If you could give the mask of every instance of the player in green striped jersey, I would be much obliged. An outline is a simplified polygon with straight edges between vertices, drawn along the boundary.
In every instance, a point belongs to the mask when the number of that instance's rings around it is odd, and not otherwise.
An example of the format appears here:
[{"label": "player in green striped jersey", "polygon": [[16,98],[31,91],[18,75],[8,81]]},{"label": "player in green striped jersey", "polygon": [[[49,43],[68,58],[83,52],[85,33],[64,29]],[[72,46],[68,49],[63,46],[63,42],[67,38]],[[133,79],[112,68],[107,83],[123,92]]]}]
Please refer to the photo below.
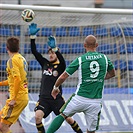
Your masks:
[{"label": "player in green striped jersey", "polygon": [[49,127],[47,131],[47,133],[54,133],[60,127],[63,122],[68,116],[72,116],[76,113],[79,112],[83,112],[85,115],[85,117],[87,125],[87,133],[95,133],[96,130],[98,130],[100,114],[101,113],[102,101],[102,97],[104,86],[104,80],[111,78],[115,76],[115,70],[113,65],[110,60],[106,55],[96,52],[96,49],[98,45],[96,38],[92,35],[90,35],[85,38],[84,43],[84,48],[86,49],[86,53],[78,57],[68,66],[64,72],[57,80],[53,89],[52,94],[53,97],[56,98],[56,96],[59,92],[59,91],[58,87],[71,75],[77,70],[78,70],[79,80],[75,94],[70,98],[66,104],[62,107],[61,114],[55,118]]}]

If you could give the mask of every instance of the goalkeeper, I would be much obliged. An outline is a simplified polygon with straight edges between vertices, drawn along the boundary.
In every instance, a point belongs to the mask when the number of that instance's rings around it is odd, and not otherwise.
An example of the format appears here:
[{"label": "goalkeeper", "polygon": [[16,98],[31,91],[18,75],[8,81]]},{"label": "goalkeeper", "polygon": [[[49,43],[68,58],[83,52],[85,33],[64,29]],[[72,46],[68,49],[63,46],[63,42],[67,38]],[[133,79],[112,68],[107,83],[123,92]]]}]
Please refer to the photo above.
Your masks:
[{"label": "goalkeeper", "polygon": [[[32,23],[29,27],[31,43],[31,50],[37,61],[38,61],[42,68],[42,77],[40,90],[39,99],[35,108],[35,113],[36,127],[38,131],[38,133],[45,133],[45,129],[42,123],[42,119],[47,117],[52,111],[56,114],[54,115],[59,115],[60,113],[60,109],[65,102],[62,96],[62,88],[63,87],[59,86],[60,93],[58,94],[56,99],[54,99],[51,95],[52,90],[55,83],[58,77],[62,74],[66,67],[65,61],[63,57],[56,46],[56,41],[55,37],[51,36],[48,39],[48,46],[50,47],[48,51],[49,59],[50,60],[48,60],[41,55],[36,49],[35,39],[36,37],[37,32],[41,29],[37,28],[37,24]],[[66,120],[71,126],[75,132],[79,133],[83,133],[82,132],[77,123],[70,117],[69,116]]]}]

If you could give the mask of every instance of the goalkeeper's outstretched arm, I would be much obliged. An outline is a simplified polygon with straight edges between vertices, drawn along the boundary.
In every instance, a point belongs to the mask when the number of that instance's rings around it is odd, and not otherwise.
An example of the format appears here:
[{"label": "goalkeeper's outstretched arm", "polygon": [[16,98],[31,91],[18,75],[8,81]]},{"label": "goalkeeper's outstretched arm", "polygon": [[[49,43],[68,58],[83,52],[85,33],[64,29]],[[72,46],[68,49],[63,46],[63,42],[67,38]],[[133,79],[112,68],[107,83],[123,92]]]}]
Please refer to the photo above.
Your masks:
[{"label": "goalkeeper's outstretched arm", "polygon": [[0,86],[8,86],[8,80],[5,80],[0,82]]}]

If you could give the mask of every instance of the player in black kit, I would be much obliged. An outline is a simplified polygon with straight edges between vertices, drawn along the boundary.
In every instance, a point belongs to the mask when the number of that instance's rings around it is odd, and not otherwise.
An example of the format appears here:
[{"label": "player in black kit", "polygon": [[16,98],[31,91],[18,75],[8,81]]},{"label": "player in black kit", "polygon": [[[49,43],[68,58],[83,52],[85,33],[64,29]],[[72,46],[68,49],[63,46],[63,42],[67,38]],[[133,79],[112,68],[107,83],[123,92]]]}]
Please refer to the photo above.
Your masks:
[{"label": "player in black kit", "polygon": [[[52,95],[51,97],[51,92],[55,83],[57,79],[62,73],[65,70],[66,66],[65,61],[61,53],[59,52],[57,47],[56,46],[56,41],[55,37],[51,36],[48,39],[49,51],[48,49],[49,60],[48,60],[44,57],[36,50],[36,45],[35,43],[36,33],[41,29],[37,28],[37,24],[32,23],[29,27],[31,43],[31,50],[37,61],[38,61],[42,68],[42,74],[41,85],[40,90],[39,99],[35,108],[35,115],[36,125],[38,132],[39,133],[45,133],[45,129],[42,123],[42,119],[47,117],[52,111],[56,114],[54,115],[59,115],[60,113],[59,111],[65,102],[62,96],[62,88],[61,86],[59,87],[60,91],[56,99],[53,99]],[[75,132],[79,133],[83,133],[79,127],[79,126],[71,117],[67,117],[66,120],[71,126]]]}]

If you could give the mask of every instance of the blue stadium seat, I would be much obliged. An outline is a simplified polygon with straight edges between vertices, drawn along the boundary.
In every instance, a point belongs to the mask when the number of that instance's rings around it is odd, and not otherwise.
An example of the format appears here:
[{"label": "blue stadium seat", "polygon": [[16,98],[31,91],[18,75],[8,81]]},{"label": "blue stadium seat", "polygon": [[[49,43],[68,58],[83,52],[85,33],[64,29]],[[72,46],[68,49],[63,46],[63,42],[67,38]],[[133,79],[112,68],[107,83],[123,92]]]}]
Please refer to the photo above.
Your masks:
[{"label": "blue stadium seat", "polygon": [[0,49],[0,53],[7,53],[6,46],[6,44],[4,42],[2,45],[1,43]]},{"label": "blue stadium seat", "polygon": [[70,61],[69,60],[65,60],[66,64],[66,68],[70,63]]},{"label": "blue stadium seat", "polygon": [[36,48],[38,52],[42,54],[43,52],[44,54],[44,45],[40,44],[36,44]]},{"label": "blue stadium seat", "polygon": [[128,69],[131,71],[133,71],[133,60],[129,60],[128,63]]},{"label": "blue stadium seat", "polygon": [[123,28],[124,35],[127,36],[133,36],[133,27],[127,27]]},{"label": "blue stadium seat", "polygon": [[127,53],[133,53],[133,42],[132,44],[128,43],[127,46]]},{"label": "blue stadium seat", "polygon": [[29,70],[41,70],[41,66],[36,60],[33,60],[29,61]]},{"label": "blue stadium seat", "polygon": [[7,64],[7,60],[1,60],[0,69],[1,70],[5,71],[6,69]]},{"label": "blue stadium seat", "polygon": [[52,28],[48,27],[43,27],[41,30],[41,36],[47,36],[45,37],[52,35],[53,35],[53,33]]},{"label": "blue stadium seat", "polygon": [[49,48],[47,44],[44,44],[43,47],[43,53],[46,54],[47,53]]},{"label": "blue stadium seat", "polygon": [[125,54],[126,52],[126,48],[125,44],[120,44],[119,49],[120,47],[120,54]]},{"label": "blue stadium seat", "polygon": [[126,70],[127,70],[127,65],[126,61],[122,60],[116,60],[114,63],[114,65],[115,69]]},{"label": "blue stadium seat", "polygon": [[111,27],[110,30],[110,36],[121,36],[122,34],[122,33],[119,27]]},{"label": "blue stadium seat", "polygon": [[75,53],[73,54],[78,53],[84,53],[85,50],[84,49],[83,44],[77,43],[73,44],[72,45],[72,53]]},{"label": "blue stadium seat", "polygon": [[59,49],[62,54],[66,54],[70,53],[70,48],[69,44],[58,44]]},{"label": "blue stadium seat", "polygon": [[105,27],[97,27],[96,30],[96,35],[99,36],[104,37],[102,36],[107,36],[108,34],[107,28]]},{"label": "blue stadium seat", "polygon": [[11,29],[6,27],[1,27],[0,30],[0,36],[11,36],[11,34],[12,36]]},{"label": "blue stadium seat", "polygon": [[89,27],[84,27],[82,30],[82,34],[83,36],[94,35],[94,33],[93,28]]},{"label": "blue stadium seat", "polygon": [[79,27],[69,27],[68,31],[68,35],[71,36],[80,36],[80,31]]},{"label": "blue stadium seat", "polygon": [[115,53],[114,49],[114,45],[112,44],[99,44],[98,48],[97,49],[98,52],[105,54],[114,54]]},{"label": "blue stadium seat", "polygon": [[67,34],[66,27],[57,27],[55,30],[55,35],[58,36],[67,36]]},{"label": "blue stadium seat", "polygon": [[20,33],[20,27],[16,26],[18,27],[13,28],[13,35],[16,36],[20,36],[21,31]]},{"label": "blue stadium seat", "polygon": [[30,44],[24,44],[24,53],[26,54],[30,54],[31,52]]},{"label": "blue stadium seat", "polygon": [[117,47],[117,44],[114,44],[114,53],[126,54],[124,53],[126,53],[126,49],[125,44],[119,44]]}]

